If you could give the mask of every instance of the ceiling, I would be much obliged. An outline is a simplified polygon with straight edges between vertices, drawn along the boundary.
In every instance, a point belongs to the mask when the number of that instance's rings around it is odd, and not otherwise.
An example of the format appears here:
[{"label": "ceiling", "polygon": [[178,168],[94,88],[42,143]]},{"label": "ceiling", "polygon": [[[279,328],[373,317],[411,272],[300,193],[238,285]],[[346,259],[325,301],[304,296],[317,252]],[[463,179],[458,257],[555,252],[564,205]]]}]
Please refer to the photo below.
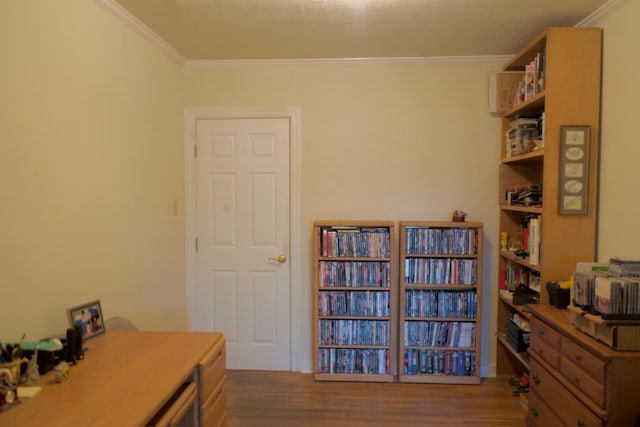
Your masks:
[{"label": "ceiling", "polygon": [[509,55],[515,53],[537,34],[549,26],[574,26],[597,11],[608,0],[113,0],[147,26],[188,60],[247,60],[373,58],[407,58]]}]

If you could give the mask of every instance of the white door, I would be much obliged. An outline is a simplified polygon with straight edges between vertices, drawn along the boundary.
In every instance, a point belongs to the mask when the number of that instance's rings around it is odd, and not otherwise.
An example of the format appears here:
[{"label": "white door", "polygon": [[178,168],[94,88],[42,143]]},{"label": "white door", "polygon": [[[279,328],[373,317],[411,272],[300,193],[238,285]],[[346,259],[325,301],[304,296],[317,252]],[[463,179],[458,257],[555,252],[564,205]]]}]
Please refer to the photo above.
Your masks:
[{"label": "white door", "polygon": [[198,120],[196,124],[197,157],[196,162],[196,229],[198,242],[197,259],[197,307],[199,330],[219,331],[224,333],[227,343],[227,368],[235,369],[290,370],[290,280],[289,261],[289,118],[268,118],[264,119],[218,119]]}]

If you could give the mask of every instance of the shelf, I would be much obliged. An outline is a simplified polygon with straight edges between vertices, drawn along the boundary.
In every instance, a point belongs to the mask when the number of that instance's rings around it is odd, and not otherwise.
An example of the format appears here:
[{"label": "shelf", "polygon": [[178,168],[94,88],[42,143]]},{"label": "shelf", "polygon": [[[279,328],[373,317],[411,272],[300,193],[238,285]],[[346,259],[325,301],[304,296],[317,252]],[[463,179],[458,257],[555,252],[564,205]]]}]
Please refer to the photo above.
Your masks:
[{"label": "shelf", "polygon": [[408,258],[452,258],[450,259],[459,258],[478,258],[477,254],[419,254],[407,253],[405,257]]},{"label": "shelf", "polygon": [[528,213],[540,215],[544,212],[543,211],[542,207],[525,206],[509,205],[501,205],[500,209],[507,212],[515,212]]},{"label": "shelf", "polygon": [[338,349],[364,349],[385,350],[389,350],[391,346],[387,345],[360,345],[338,344],[318,344],[318,348],[321,349],[333,348]]},{"label": "shelf", "polygon": [[317,381],[352,381],[375,382],[393,382],[394,378],[393,374],[379,374],[335,373],[314,373],[313,377]]},{"label": "shelf", "polygon": [[[548,281],[563,280],[574,272],[578,261],[594,261],[596,255],[599,151],[602,57],[602,30],[597,28],[551,27],[540,33],[503,65],[503,70],[521,72],[526,75],[528,65],[543,66],[534,71],[534,81],[542,75],[544,87],[537,94],[503,113],[498,172],[499,218],[497,242],[505,232],[510,244],[528,248],[529,236],[537,230],[524,230],[532,225],[538,229],[536,245],[539,249],[539,259],[535,265],[511,252],[497,249],[497,277],[513,286],[518,283],[540,282],[540,304],[517,306],[502,295],[497,295],[497,331],[505,334],[509,312],[514,311],[528,318],[531,309],[549,305],[549,295],[544,285]],[[590,127],[589,163],[580,176],[587,190],[579,200],[587,210],[585,215],[559,215],[559,207],[572,201],[562,191],[564,182],[559,168],[566,156],[561,149],[564,125],[578,124]],[[540,137],[544,142],[544,147],[525,154],[507,157],[512,148],[523,141],[509,139],[510,121],[520,115],[541,116],[544,121]],[[496,356],[496,374],[501,375],[515,375],[529,369],[527,354],[519,354],[509,343],[505,335],[499,335]],[[533,206],[505,205],[508,191],[524,184],[540,186],[543,192],[540,204]],[[531,217],[541,219],[540,224],[530,221]],[[515,138],[523,137],[519,132]]]},{"label": "shelf", "polygon": [[423,383],[446,384],[480,384],[480,378],[471,376],[461,376],[441,375],[420,373],[415,375],[405,374],[399,374],[399,382],[412,383]]},{"label": "shelf", "polygon": [[527,259],[524,259],[516,256],[514,253],[506,251],[501,251],[500,254],[501,257],[526,267],[532,271],[541,272],[541,265],[536,265],[530,264]]},{"label": "shelf", "polygon": [[514,310],[524,317],[528,318],[527,319],[531,317],[531,314],[527,307],[529,306],[517,305],[513,304],[513,302],[507,299],[502,295],[501,296],[500,294],[499,299],[511,309]]},{"label": "shelf", "polygon": [[385,321],[390,321],[391,319],[389,316],[385,317],[366,316],[344,315],[338,315],[334,316],[328,315],[318,315],[318,320],[322,319],[323,320],[362,320]]},{"label": "shelf", "polygon": [[[415,350],[426,349],[430,350],[449,351],[475,351],[475,347],[455,347],[433,346],[420,346],[412,345],[410,346],[405,346],[405,349],[411,349]],[[404,374],[407,375],[409,374]]]},{"label": "shelf", "polygon": [[405,283],[404,287],[407,290],[461,290],[475,290],[477,287],[474,285],[448,284],[441,284],[419,283]]},{"label": "shelf", "polygon": [[[398,363],[399,381],[412,383],[480,384],[480,359],[482,252],[483,227],[481,223],[410,221],[400,221],[400,288],[399,301],[400,307]],[[436,254],[416,254],[405,251],[416,247],[426,248],[439,252]],[[467,284],[439,283],[405,283],[406,279],[427,281],[459,281]],[[467,253],[463,255],[443,254],[454,249],[463,247]],[[456,243],[451,239],[439,239],[441,231],[446,236],[456,235]],[[466,347],[452,347],[447,345],[462,342]],[[464,367],[463,362],[470,363],[471,370]],[[460,341],[455,341],[456,334],[460,334]],[[437,343],[437,346],[423,345],[427,343]],[[467,259],[456,263],[452,259]],[[430,234],[432,229],[436,229],[436,233]],[[441,262],[443,258],[452,262]],[[460,232],[463,227],[469,230]]]},{"label": "shelf", "polygon": [[[390,221],[314,221],[313,281],[314,297],[313,343],[314,379],[320,381],[363,381],[392,382],[394,377],[396,318],[394,273],[394,223]],[[350,296],[356,300],[357,307],[351,309],[334,303],[333,295],[340,298]],[[369,267],[374,267],[374,263],[379,264],[371,273],[370,280],[363,280]],[[340,336],[329,336],[329,327],[338,332]],[[348,256],[333,256],[337,252]],[[341,284],[338,286],[328,286],[328,284]]]},{"label": "shelf", "polygon": [[349,286],[321,286],[317,289],[320,291],[381,291],[388,292],[390,288],[388,287],[367,287],[359,286],[361,287]]},{"label": "shelf", "polygon": [[525,154],[508,157],[503,158],[500,163],[507,164],[520,164],[539,163],[543,161],[544,156],[545,152],[544,148],[543,148]]},{"label": "shelf", "polygon": [[[417,317],[405,316],[404,319],[406,321],[419,321],[442,322],[477,322],[477,319],[473,318],[449,317]],[[413,346],[407,346],[408,348]]]},{"label": "shelf", "polygon": [[508,350],[522,365],[526,370],[529,370],[529,365],[528,356],[526,360],[521,353],[518,353],[508,341],[504,335],[498,335],[497,337],[498,343]]},{"label": "shelf", "polygon": [[369,257],[353,257],[339,256],[333,257],[319,256],[318,259],[320,261],[337,261],[342,262],[347,261],[345,262],[351,261],[374,262],[390,262],[392,258]]},{"label": "shelf", "polygon": [[512,117],[517,115],[526,114],[538,113],[544,111],[545,103],[545,91],[542,91],[526,101],[517,105],[503,114],[504,117]]}]

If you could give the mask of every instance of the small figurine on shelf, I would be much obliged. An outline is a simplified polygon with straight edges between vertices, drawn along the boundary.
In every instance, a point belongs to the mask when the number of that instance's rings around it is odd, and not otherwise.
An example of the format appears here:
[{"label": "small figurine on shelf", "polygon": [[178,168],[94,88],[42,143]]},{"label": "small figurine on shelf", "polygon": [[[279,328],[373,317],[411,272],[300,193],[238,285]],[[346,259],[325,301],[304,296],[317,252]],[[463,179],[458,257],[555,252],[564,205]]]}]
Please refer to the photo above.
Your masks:
[{"label": "small figurine on shelf", "polygon": [[461,210],[455,210],[452,215],[452,221],[455,222],[465,222],[465,219],[467,215],[467,213]]}]

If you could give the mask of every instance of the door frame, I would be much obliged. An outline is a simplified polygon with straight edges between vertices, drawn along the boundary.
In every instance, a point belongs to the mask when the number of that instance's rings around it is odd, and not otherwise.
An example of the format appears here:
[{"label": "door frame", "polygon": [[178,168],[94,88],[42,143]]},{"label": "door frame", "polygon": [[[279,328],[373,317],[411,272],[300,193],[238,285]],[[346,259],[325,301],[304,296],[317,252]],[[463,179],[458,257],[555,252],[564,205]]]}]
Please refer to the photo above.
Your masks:
[{"label": "door frame", "polygon": [[299,345],[302,341],[299,328],[301,317],[300,309],[302,292],[301,285],[301,260],[296,257],[301,254],[300,235],[300,217],[301,141],[300,108],[296,107],[189,107],[184,110],[184,162],[185,184],[185,266],[186,294],[188,329],[195,331],[198,317],[197,308],[197,258],[195,249],[196,229],[196,163],[194,153],[196,137],[196,124],[197,120],[220,119],[252,119],[285,118],[289,119],[289,193],[290,203],[289,250],[290,291],[290,358],[292,371],[304,371]]}]

